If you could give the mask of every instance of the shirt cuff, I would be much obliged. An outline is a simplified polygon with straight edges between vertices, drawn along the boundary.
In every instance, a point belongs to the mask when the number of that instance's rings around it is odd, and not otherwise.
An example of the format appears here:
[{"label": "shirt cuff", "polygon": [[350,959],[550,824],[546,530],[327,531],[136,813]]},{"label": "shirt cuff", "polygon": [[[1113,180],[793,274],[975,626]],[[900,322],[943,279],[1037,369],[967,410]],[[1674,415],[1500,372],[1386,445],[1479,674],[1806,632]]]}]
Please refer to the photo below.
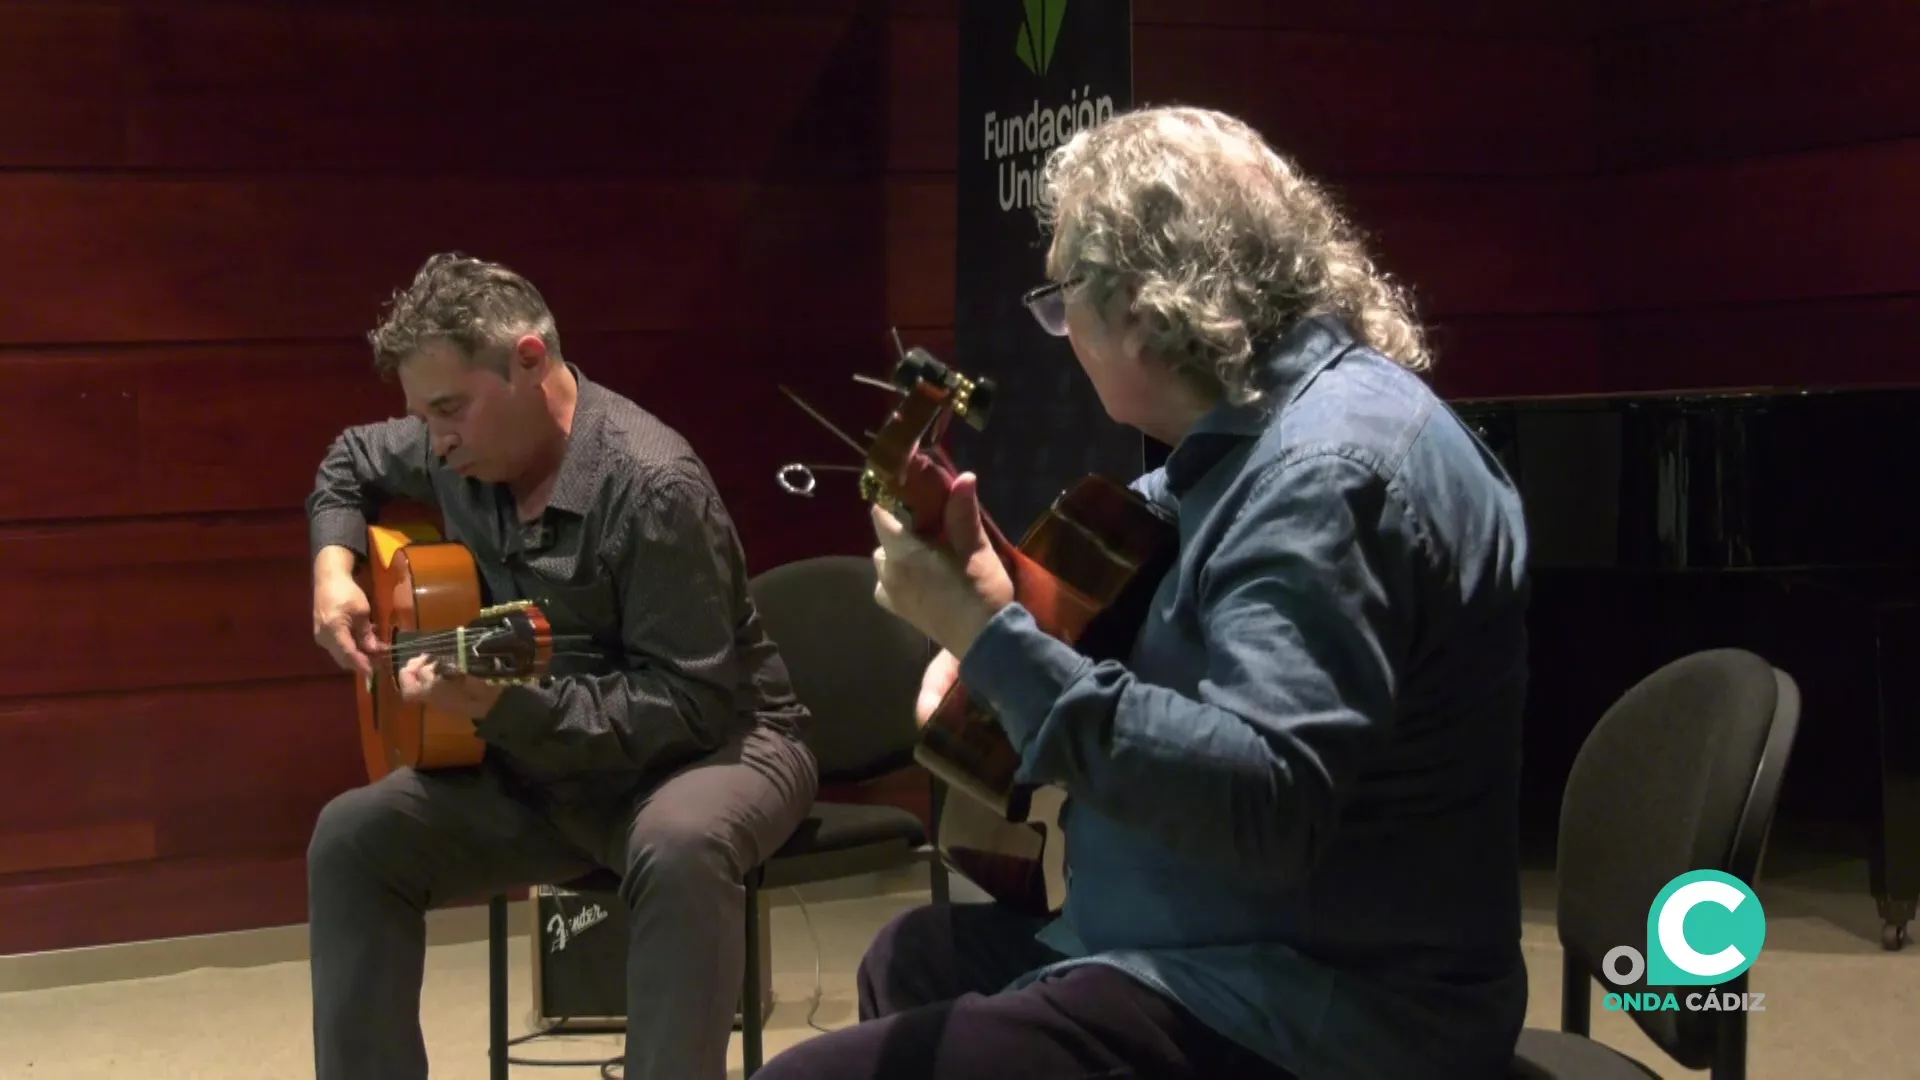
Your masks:
[{"label": "shirt cuff", "polygon": [[960,680],[971,692],[985,698],[1016,750],[1023,750],[1068,687],[1092,669],[1094,662],[1040,628],[1029,611],[1016,602],[1001,609],[987,622],[960,662]]},{"label": "shirt cuff", "polygon": [[359,561],[367,558],[367,522],[357,510],[333,508],[314,514],[310,520],[310,558],[317,557],[320,551],[329,546],[341,546],[353,551]]},{"label": "shirt cuff", "polygon": [[557,690],[543,686],[510,685],[504,688],[491,709],[476,721],[475,732],[483,741],[498,742],[504,745],[523,744],[545,733],[553,727],[552,717],[557,705]]}]

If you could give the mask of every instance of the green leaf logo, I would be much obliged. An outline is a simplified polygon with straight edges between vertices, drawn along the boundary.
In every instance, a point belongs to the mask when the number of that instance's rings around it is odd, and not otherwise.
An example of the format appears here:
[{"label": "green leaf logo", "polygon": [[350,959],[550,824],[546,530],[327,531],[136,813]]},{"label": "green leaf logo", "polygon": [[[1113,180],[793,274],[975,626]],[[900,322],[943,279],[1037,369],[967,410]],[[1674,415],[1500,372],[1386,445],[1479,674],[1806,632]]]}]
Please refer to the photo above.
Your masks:
[{"label": "green leaf logo", "polygon": [[1016,40],[1016,55],[1027,69],[1037,75],[1044,75],[1049,67],[1055,50],[1067,0],[1024,0],[1024,20]]}]

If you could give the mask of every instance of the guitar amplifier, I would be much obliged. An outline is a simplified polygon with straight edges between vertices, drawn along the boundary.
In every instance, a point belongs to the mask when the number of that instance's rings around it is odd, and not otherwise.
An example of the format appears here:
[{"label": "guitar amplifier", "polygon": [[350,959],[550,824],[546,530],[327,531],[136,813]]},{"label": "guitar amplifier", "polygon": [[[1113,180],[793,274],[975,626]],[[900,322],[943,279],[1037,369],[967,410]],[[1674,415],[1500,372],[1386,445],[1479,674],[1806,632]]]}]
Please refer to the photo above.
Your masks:
[{"label": "guitar amplifier", "polygon": [[[578,892],[554,886],[538,886],[533,892],[531,911],[531,982],[534,1025],[539,1030],[616,1032],[625,1029],[627,964],[630,917],[624,901],[613,892]],[[760,949],[759,970],[763,1023],[772,1010],[770,914],[766,896],[761,894],[757,913]],[[736,1004],[734,1026],[740,1025],[741,1010]]]}]

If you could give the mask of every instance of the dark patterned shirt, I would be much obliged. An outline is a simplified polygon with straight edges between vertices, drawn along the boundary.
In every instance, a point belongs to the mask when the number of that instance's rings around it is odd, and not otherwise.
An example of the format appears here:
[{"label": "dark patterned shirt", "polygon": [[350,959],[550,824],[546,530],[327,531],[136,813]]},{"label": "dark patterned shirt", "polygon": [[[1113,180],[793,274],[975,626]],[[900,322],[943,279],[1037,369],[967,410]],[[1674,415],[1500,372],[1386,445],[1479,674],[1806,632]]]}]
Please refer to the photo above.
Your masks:
[{"label": "dark patterned shirt", "polygon": [[678,433],[631,401],[588,380],[570,363],[579,387],[569,444],[542,515],[524,523],[506,486],[462,477],[439,462],[423,420],[411,417],[351,427],[329,446],[307,504],[312,552],[338,544],[366,558],[366,526],[391,499],[408,499],[439,508],[449,539],[468,546],[480,570],[485,604],[527,599],[541,606],[557,635],[591,635],[592,646],[556,651],[551,676],[536,686],[510,686],[475,729],[489,745],[488,760],[527,780],[562,791],[626,787],[716,749],[758,719],[796,736],[807,715],[793,694],[786,669],[749,599],[743,549],[705,465]]}]

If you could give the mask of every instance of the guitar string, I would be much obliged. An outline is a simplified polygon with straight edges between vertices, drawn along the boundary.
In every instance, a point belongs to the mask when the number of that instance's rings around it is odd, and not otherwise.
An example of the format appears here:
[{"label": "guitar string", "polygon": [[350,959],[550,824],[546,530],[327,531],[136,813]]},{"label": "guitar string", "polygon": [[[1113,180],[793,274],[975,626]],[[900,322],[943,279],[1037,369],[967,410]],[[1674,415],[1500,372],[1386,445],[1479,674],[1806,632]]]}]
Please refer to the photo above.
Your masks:
[{"label": "guitar string", "polygon": [[[442,646],[438,647],[385,650],[362,654],[373,664],[392,666],[402,665],[422,655],[437,659],[452,659],[462,655],[462,650],[456,646]],[[585,649],[552,649],[547,652],[549,657],[565,657],[589,659],[605,659],[605,654],[601,651]],[[469,648],[465,652],[469,657],[482,658],[488,655]]]},{"label": "guitar string", "polygon": [[[455,644],[460,640],[461,632],[457,630],[426,632],[403,643],[405,648],[435,648]],[[591,635],[581,634],[549,634],[548,639],[554,643],[591,640]],[[471,639],[477,639],[503,632],[498,630],[467,628],[464,633]],[[379,647],[384,650],[401,649],[402,644],[383,642]]]},{"label": "guitar string", "polygon": [[[424,633],[407,641],[407,646],[420,645],[431,647],[457,642],[463,631],[458,628]],[[470,627],[463,630],[465,634],[475,637],[489,636],[501,632],[498,628],[476,628]],[[398,647],[392,643],[382,642],[383,647]]]},{"label": "guitar string", "polygon": [[[437,649],[409,650],[403,652],[383,653],[368,658],[373,669],[383,671],[396,671],[415,658],[423,655],[437,661],[449,660],[458,655],[458,649]],[[574,650],[554,650],[549,657],[570,657],[599,660],[604,659],[604,653]]]}]

